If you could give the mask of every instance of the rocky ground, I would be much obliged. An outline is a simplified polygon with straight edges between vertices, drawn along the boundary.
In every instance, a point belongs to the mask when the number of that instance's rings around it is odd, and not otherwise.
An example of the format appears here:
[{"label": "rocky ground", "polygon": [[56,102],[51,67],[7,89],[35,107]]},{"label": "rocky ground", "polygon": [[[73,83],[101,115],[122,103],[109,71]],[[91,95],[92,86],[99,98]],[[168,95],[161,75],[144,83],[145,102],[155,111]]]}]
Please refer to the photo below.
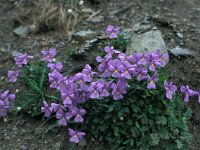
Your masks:
[{"label": "rocky ground", "polygon": [[[42,28],[38,29],[34,26],[31,18],[34,11],[32,1],[26,0],[1,0],[0,5],[0,75],[1,81],[0,86],[5,88],[8,87],[14,90],[18,87],[5,84],[5,77],[8,70],[15,67],[12,57],[19,53],[26,52],[39,57],[41,48],[53,47],[57,48],[59,57],[64,63],[65,69],[70,73],[81,68],[86,63],[92,63],[93,59],[90,57],[98,53],[97,44],[99,49],[101,48],[101,41],[104,37],[104,30],[108,23],[120,26],[123,32],[132,37],[132,50],[140,49],[144,50],[146,45],[151,46],[147,48],[153,49],[158,47],[170,53],[170,61],[167,67],[171,78],[178,84],[184,83],[189,85],[196,90],[200,90],[200,25],[200,0],[156,0],[152,1],[146,0],[111,0],[108,2],[105,0],[98,2],[94,0],[92,3],[88,3],[81,8],[79,20],[75,28],[75,33],[70,40],[66,34],[61,33],[56,29]],[[41,137],[34,136],[37,132],[37,127],[41,124],[40,120],[32,118],[28,115],[20,113],[11,113],[7,118],[0,120],[0,145],[2,150],[8,150],[19,149],[23,150],[30,149],[39,149],[43,150],[48,149],[69,149],[65,130],[61,129],[48,133]],[[193,150],[199,150],[200,144],[199,136],[200,134],[200,107],[196,101],[192,101],[188,104],[193,108],[193,114],[191,130],[193,134],[193,142],[190,147]],[[68,62],[70,55],[73,59]],[[87,149],[82,147],[79,149]],[[88,53],[91,54],[88,58]]]}]

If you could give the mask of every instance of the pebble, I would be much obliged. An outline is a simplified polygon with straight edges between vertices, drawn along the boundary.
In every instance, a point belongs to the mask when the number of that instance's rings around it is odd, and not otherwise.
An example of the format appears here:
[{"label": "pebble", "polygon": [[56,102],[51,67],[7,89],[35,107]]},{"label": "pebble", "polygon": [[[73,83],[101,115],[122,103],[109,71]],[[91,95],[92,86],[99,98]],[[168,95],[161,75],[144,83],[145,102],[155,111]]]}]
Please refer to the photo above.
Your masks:
[{"label": "pebble", "polygon": [[78,32],[74,34],[73,33],[73,38],[79,41],[84,41],[93,39],[97,36],[96,32],[95,32],[91,30],[83,30]]},{"label": "pebble", "polygon": [[186,48],[181,48],[180,46],[176,46],[175,48],[169,50],[169,52],[173,55],[177,57],[180,56],[184,56],[187,57],[185,56],[194,57],[194,53],[190,50]]},{"label": "pebble", "polygon": [[20,148],[22,150],[28,150],[28,149],[25,145],[21,145]]},{"label": "pebble", "polygon": [[27,26],[21,26],[17,28],[13,31],[16,35],[17,35],[22,38],[26,38],[29,33],[29,27]]},{"label": "pebble", "polygon": [[184,37],[182,33],[178,32],[176,34],[179,38],[183,39],[183,37]]}]

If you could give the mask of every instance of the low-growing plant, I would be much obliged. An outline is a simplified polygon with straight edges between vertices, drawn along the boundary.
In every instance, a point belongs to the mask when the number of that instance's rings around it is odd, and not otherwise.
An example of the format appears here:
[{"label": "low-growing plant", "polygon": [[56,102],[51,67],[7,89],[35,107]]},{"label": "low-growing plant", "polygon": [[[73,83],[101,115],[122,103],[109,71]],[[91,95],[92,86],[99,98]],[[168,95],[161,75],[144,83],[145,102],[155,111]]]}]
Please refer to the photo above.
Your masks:
[{"label": "low-growing plant", "polygon": [[[159,49],[153,53],[149,51],[144,54],[139,53],[135,53],[129,56],[117,50],[112,46],[104,46],[105,57],[97,56],[96,60],[99,64],[95,73],[88,63],[82,71],[71,76],[64,75],[61,62],[55,61],[54,57],[58,54],[55,49],[42,51],[44,63],[28,63],[33,57],[26,54],[21,55],[15,58],[16,63],[21,70],[13,71],[8,71],[8,76],[9,82],[16,82],[19,75],[27,87],[27,97],[20,101],[24,109],[28,109],[32,115],[38,115],[40,107],[45,117],[49,118],[54,115],[57,120],[55,126],[59,125],[68,127],[71,142],[78,143],[85,136],[85,132],[88,133],[88,137],[99,141],[103,141],[110,145],[112,149],[170,149],[188,149],[188,144],[191,139],[191,135],[188,130],[188,121],[191,115],[191,110],[186,107],[177,91],[177,87],[171,80],[169,83],[167,77],[162,76],[159,69],[164,67],[169,58],[168,54],[162,54]],[[109,25],[106,30],[109,39],[113,39],[115,44],[117,43],[119,47],[128,44],[122,36],[118,38],[119,28]],[[16,97],[7,91],[0,97],[5,100],[0,101],[0,116],[5,116],[8,110],[8,104]],[[184,95],[184,101],[188,102],[190,96],[197,96],[200,103],[200,93],[192,90],[187,86],[181,86],[180,90]]]}]

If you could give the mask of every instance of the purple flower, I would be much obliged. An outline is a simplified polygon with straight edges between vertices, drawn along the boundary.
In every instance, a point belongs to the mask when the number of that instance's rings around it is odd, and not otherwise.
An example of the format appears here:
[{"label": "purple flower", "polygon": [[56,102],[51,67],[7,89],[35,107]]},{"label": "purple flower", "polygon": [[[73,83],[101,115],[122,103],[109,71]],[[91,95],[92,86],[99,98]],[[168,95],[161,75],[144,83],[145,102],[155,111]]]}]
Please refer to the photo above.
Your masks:
[{"label": "purple flower", "polygon": [[156,83],[158,80],[157,75],[158,77],[157,70],[151,78],[148,74],[147,78],[148,82],[147,88],[150,89],[156,89],[155,81]]},{"label": "purple flower", "polygon": [[121,68],[122,70],[121,66],[122,68],[122,64],[120,60],[111,60],[108,62],[109,70],[112,74],[112,77],[118,77],[118,79],[121,75],[121,70],[122,72]]},{"label": "purple flower", "polygon": [[63,78],[62,74],[61,74],[58,72],[52,72],[54,73],[50,73],[48,74],[49,80],[50,84],[51,82],[50,87],[53,88],[57,88],[59,84],[58,85],[58,81],[62,79]]},{"label": "purple flower", "polygon": [[92,82],[89,87],[88,90],[89,91],[91,95],[89,96],[93,99],[95,99],[99,98],[100,94],[100,92],[101,92],[104,85],[104,82],[102,81],[95,81],[97,82]]},{"label": "purple flower", "polygon": [[85,70],[84,68],[82,72],[83,76],[83,80],[86,82],[91,82],[92,81],[92,77],[97,73],[93,72],[92,73],[91,67],[88,63],[85,67]]},{"label": "purple flower", "polygon": [[61,72],[62,68],[62,62],[57,62],[56,64],[50,63],[48,63],[47,67],[50,68],[51,72]]},{"label": "purple flower", "polygon": [[181,92],[185,94],[184,100],[185,102],[189,102],[189,97],[195,95],[196,93],[196,92],[188,88],[190,87],[187,85],[185,86],[181,86],[180,91],[181,89]]},{"label": "purple flower", "polygon": [[134,73],[136,66],[135,65],[131,65],[128,67],[124,66],[120,66],[119,70],[121,70],[122,74],[121,72],[121,77],[129,79],[131,79],[131,74]]},{"label": "purple flower", "polygon": [[101,62],[100,63],[98,67],[98,71],[102,73],[102,77],[105,78],[109,77],[113,74],[107,69],[109,68],[108,63],[108,62],[99,56],[96,58],[97,62]]},{"label": "purple flower", "polygon": [[72,94],[73,92],[76,88],[76,84],[74,82],[74,78],[72,77],[63,77],[65,78],[60,78],[59,80],[57,89],[63,94]]},{"label": "purple flower", "polygon": [[177,88],[177,86],[175,85],[173,85],[172,80],[168,85],[168,83],[165,79],[164,83],[164,87],[166,91],[166,97],[171,100],[172,98],[172,94],[176,92]]},{"label": "purple flower", "polygon": [[11,91],[7,90],[5,91],[1,94],[1,98],[6,101],[10,101],[9,102],[14,100],[16,98],[15,94],[10,94],[10,92]]},{"label": "purple flower", "polygon": [[126,94],[127,93],[126,89],[128,86],[128,85],[125,79],[123,78],[119,78],[118,82],[116,83],[118,84],[113,83],[111,87],[112,89],[112,93],[114,101],[115,100],[119,100],[123,98],[123,95],[121,94]]},{"label": "purple flower", "polygon": [[61,109],[59,109],[56,114],[56,117],[59,121],[59,125],[66,126],[67,126],[68,120],[70,120],[71,117],[72,119],[73,114],[70,112],[65,112]]},{"label": "purple flower", "polygon": [[113,83],[114,82],[110,81],[106,83],[105,82],[103,88],[101,90],[100,96],[104,97],[108,97],[109,95],[109,90],[110,90]]},{"label": "purple flower", "polygon": [[146,74],[147,76],[148,70],[147,69],[140,66],[137,66],[135,69],[134,74],[133,72],[134,76],[136,76],[137,81],[141,81],[145,79],[146,79]]},{"label": "purple flower", "polygon": [[51,103],[51,107],[53,112],[56,112],[61,109],[61,105],[56,103]]},{"label": "purple flower", "polygon": [[105,45],[104,50],[107,54],[105,57],[106,62],[107,61],[111,59],[114,53],[115,54],[121,53],[113,48],[115,47],[113,47],[106,46]]},{"label": "purple flower", "polygon": [[9,103],[4,100],[0,100],[0,117],[2,117],[6,116],[9,108]]},{"label": "purple flower", "polygon": [[56,56],[57,52],[55,49],[51,48],[50,50],[45,51],[41,51],[41,52],[43,55],[43,60],[47,61],[48,62],[52,62],[52,59]]},{"label": "purple flower", "polygon": [[52,107],[48,105],[46,101],[43,101],[43,107],[41,107],[41,111],[46,114],[43,115],[46,117],[50,117],[53,111],[53,108]]},{"label": "purple flower", "polygon": [[18,67],[22,67],[24,65],[28,64],[29,59],[32,59],[33,57],[34,56],[30,56],[26,54],[23,54],[19,55],[19,56],[14,58],[14,59],[16,63],[17,66],[18,64]]},{"label": "purple flower", "polygon": [[106,33],[109,37],[111,39],[117,38],[120,28],[119,27],[115,27],[111,25],[108,25],[106,31]]},{"label": "purple flower", "polygon": [[155,54],[157,53],[152,52],[148,52],[144,55],[146,55],[146,59],[148,64],[148,66],[151,71],[155,71],[156,67],[158,67],[158,69],[161,65],[159,58],[159,55]]},{"label": "purple flower", "polygon": [[85,134],[84,132],[78,132],[73,130],[73,129],[70,128],[68,129],[70,137],[70,142],[79,143],[80,139],[84,138],[82,137],[86,135]]},{"label": "purple flower", "polygon": [[87,112],[83,109],[77,109],[77,111],[72,111],[73,116],[75,116],[74,121],[75,122],[80,122],[80,123],[84,121],[83,117],[86,113]]},{"label": "purple flower", "polygon": [[17,81],[18,76],[19,76],[21,71],[20,70],[18,71],[8,71],[7,78],[8,76],[8,81],[10,82],[14,82],[13,83]]},{"label": "purple flower", "polygon": [[67,93],[69,94],[62,94],[62,98],[64,106],[65,105],[71,105],[74,98],[74,94],[70,93],[71,94]]},{"label": "purple flower", "polygon": [[162,54],[160,53],[160,49],[156,49],[158,50],[156,52],[159,57],[159,59],[161,66],[165,66],[167,61],[169,60],[169,55],[167,54]]},{"label": "purple flower", "polygon": [[131,65],[130,61],[129,61],[127,56],[125,55],[127,54],[121,53],[118,55],[118,57],[122,62],[123,65],[127,67],[130,67]]}]

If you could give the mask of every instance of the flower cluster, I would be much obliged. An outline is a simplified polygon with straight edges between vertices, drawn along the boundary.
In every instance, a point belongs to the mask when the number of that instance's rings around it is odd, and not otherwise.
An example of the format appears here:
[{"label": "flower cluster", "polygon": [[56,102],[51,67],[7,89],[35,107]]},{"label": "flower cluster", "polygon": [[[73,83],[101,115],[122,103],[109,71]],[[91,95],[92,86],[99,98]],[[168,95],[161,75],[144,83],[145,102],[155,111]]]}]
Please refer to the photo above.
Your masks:
[{"label": "flower cluster", "polygon": [[7,114],[8,110],[10,106],[10,104],[15,98],[15,94],[11,94],[9,90],[7,90],[3,92],[0,97],[0,117],[5,117]]},{"label": "flower cluster", "polygon": [[[123,99],[123,95],[127,93],[127,89],[129,86],[127,81],[134,77],[138,82],[143,81],[147,81],[147,87],[150,91],[156,89],[156,83],[158,80],[158,76],[157,69],[165,66],[169,58],[168,54],[162,54],[159,49],[155,52],[151,52],[149,51],[144,54],[139,53],[135,53],[129,56],[115,49],[111,46],[105,46],[104,50],[106,54],[103,58],[100,56],[96,57],[97,62],[99,62],[98,68],[98,72],[94,72],[88,63],[83,70],[73,76],[64,76],[61,71],[62,71],[62,62],[53,62],[49,60],[55,56],[46,51],[49,55],[44,55],[43,60],[49,61],[48,66],[52,72],[48,74],[50,84],[50,88],[56,89],[61,93],[62,103],[58,104],[54,103],[49,104],[45,101],[43,102],[43,106],[40,110],[44,113],[45,117],[50,117],[52,113],[55,113],[58,120],[59,124],[63,126],[67,126],[68,122],[72,121],[78,123],[82,123],[84,120],[83,116],[87,113],[83,108],[79,108],[79,104],[87,101],[90,99],[99,99],[105,97],[111,96],[115,100],[119,100]],[[172,100],[174,94],[177,90],[177,86],[172,84],[172,80],[169,84],[166,80],[164,83],[164,87],[166,91],[166,98]],[[74,129],[69,128],[70,141],[73,142],[78,143],[81,138],[85,135],[85,133],[76,131],[72,130]],[[106,32],[110,39],[117,37],[119,31],[119,27],[108,26]],[[196,95],[200,97],[198,92],[193,92],[186,88],[181,87],[181,91],[186,94],[185,102],[189,101],[188,100],[189,96]]]},{"label": "flower cluster", "polygon": [[[11,102],[16,98],[15,94],[11,94],[9,90],[4,91],[1,95],[0,100],[0,117],[5,117],[7,114],[10,107]],[[14,58],[16,65],[20,68],[29,63],[29,60],[33,58],[33,56],[30,56],[26,54],[23,54],[19,55],[20,56]],[[19,77],[21,70],[16,70],[18,71],[8,71],[7,76],[8,78],[8,82],[12,82],[12,83],[16,82],[18,77]]]}]

